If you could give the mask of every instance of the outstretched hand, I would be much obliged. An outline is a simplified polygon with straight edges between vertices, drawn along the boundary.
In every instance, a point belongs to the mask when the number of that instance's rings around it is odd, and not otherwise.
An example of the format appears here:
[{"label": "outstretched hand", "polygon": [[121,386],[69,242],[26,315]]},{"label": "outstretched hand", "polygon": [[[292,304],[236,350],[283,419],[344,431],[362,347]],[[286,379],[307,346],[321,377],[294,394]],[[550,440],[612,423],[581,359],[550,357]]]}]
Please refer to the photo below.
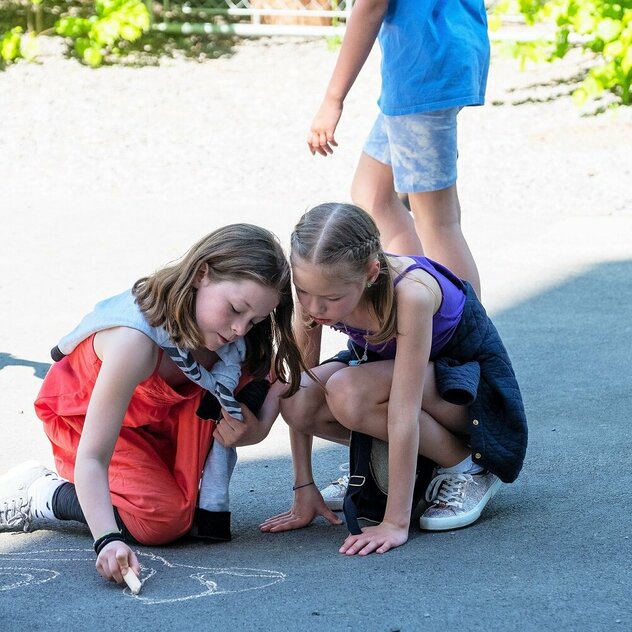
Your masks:
[{"label": "outstretched hand", "polygon": [[307,140],[307,144],[313,156],[317,153],[323,156],[333,153],[333,147],[337,147],[337,143],[334,136],[335,131],[343,110],[342,102],[326,99],[320,107],[311,125]]},{"label": "outstretched hand", "polygon": [[378,525],[363,528],[361,535],[349,535],[340,548],[339,552],[349,556],[357,554],[364,556],[374,552],[380,553],[384,553],[393,548],[405,544],[408,538],[408,529],[399,527],[388,523],[383,522]]},{"label": "outstretched hand", "polygon": [[120,584],[124,582],[123,576],[129,571],[130,567],[138,577],[141,572],[140,564],[134,551],[125,543],[121,541],[114,541],[106,545],[100,552],[97,558],[96,565],[97,570],[107,581],[115,581]]},{"label": "outstretched hand", "polygon": [[335,525],[342,524],[342,520],[332,511],[327,507],[319,491],[314,485],[295,491],[295,498],[291,509],[284,513],[269,518],[259,526],[261,531],[274,533],[302,528],[308,526],[316,516],[323,516],[330,524]]}]

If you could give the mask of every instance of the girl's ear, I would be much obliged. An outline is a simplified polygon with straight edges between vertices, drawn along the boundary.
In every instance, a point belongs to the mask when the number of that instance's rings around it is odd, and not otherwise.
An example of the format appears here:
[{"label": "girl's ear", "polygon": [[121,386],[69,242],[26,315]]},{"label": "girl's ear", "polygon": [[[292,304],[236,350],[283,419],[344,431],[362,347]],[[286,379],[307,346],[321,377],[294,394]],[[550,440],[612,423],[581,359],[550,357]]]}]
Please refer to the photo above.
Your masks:
[{"label": "girl's ear", "polygon": [[193,288],[199,289],[199,287],[204,278],[208,275],[208,264],[204,261],[199,267],[195,275],[193,283]]},{"label": "girl's ear", "polygon": [[371,283],[375,283],[379,275],[380,269],[380,260],[376,259],[369,264],[367,272],[367,282]]}]

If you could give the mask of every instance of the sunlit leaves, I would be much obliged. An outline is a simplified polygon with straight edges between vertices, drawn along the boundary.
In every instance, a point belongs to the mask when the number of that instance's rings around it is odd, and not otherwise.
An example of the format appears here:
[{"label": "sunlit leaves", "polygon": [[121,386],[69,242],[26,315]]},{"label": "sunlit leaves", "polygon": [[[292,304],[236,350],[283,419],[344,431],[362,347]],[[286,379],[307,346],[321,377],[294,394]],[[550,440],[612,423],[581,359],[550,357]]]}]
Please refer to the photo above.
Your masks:
[{"label": "sunlit leaves", "polygon": [[37,56],[39,49],[36,36],[32,33],[24,34],[22,27],[15,27],[4,34],[0,34],[0,65],[13,63],[19,59],[24,59],[28,61],[33,61]]},{"label": "sunlit leaves", "polygon": [[101,65],[108,54],[117,54],[118,44],[122,41],[133,42],[139,39],[150,27],[150,16],[146,6],[141,0],[97,0],[95,7],[96,14],[88,19],[79,17],[65,16],[56,23],[56,32],[63,36],[74,40],[74,51],[78,58],[91,67],[97,67]]},{"label": "sunlit leaves", "polygon": [[498,23],[504,13],[521,12],[527,24],[548,23],[556,29],[553,39],[530,42],[513,42],[513,54],[523,67],[528,62],[551,61],[562,58],[573,48],[579,46],[587,53],[594,56],[595,64],[587,73],[580,86],[573,94],[573,101],[581,107],[589,101],[600,99],[606,92],[614,97],[617,104],[631,105],[630,89],[632,84],[632,0],[500,0],[493,13],[493,22]]}]

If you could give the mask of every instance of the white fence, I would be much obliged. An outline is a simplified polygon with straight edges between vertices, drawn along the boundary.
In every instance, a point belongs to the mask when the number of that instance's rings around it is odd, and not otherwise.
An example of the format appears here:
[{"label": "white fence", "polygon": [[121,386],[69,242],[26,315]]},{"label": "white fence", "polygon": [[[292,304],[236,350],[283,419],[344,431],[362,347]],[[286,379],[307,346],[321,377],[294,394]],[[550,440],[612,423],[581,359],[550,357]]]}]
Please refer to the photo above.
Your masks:
[{"label": "white fence", "polygon": [[179,1],[165,0],[153,6],[155,29],[163,32],[189,34],[222,34],[244,36],[283,35],[324,36],[342,35],[354,0],[221,0]]}]

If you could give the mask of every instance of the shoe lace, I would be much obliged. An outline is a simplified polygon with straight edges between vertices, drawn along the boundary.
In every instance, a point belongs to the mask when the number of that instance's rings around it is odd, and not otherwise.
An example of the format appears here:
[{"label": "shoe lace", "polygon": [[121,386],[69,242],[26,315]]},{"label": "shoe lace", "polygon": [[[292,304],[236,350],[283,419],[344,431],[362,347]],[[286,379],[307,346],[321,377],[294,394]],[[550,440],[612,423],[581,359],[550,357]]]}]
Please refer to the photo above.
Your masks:
[{"label": "shoe lace", "polygon": [[452,473],[444,473],[436,476],[431,482],[426,491],[425,497],[428,502],[435,504],[441,504],[447,506],[461,508],[464,501],[465,484],[474,480],[470,474]]},{"label": "shoe lace", "polygon": [[22,497],[17,499],[12,499],[11,502],[5,502],[0,509],[0,524],[17,529],[21,527],[26,533],[29,529],[31,524],[30,505],[30,501]]},{"label": "shoe lace", "polygon": [[347,485],[348,487],[349,476],[347,473],[336,480],[332,481],[331,485],[335,486],[341,489],[346,489]]}]

